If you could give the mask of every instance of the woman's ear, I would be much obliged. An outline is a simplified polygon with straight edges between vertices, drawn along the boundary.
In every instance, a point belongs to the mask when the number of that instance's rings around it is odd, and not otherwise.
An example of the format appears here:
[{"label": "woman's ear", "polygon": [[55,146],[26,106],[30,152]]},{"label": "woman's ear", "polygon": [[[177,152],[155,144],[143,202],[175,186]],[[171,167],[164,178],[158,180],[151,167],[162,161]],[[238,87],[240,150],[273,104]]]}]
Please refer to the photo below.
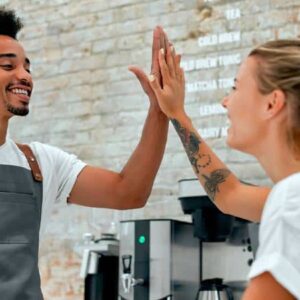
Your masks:
[{"label": "woman's ear", "polygon": [[273,91],[268,95],[266,97],[266,108],[265,115],[266,119],[272,118],[276,116],[284,110],[286,102],[286,96],[284,92],[281,90],[277,89]]}]

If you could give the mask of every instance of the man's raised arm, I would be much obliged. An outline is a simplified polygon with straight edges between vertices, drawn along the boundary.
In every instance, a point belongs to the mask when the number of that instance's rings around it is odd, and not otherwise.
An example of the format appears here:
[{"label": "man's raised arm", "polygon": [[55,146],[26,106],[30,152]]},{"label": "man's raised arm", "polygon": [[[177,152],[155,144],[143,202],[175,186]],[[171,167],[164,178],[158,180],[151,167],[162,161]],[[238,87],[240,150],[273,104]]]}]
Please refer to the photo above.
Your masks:
[{"label": "man's raised arm", "polygon": [[[144,206],[151,192],[154,180],[161,162],[166,145],[169,120],[160,109],[156,97],[149,84],[147,75],[139,68],[133,66],[128,69],[135,74],[139,81],[144,91],[148,96],[150,103],[148,114],[146,119],[141,138],[135,150],[128,161],[123,170],[119,173],[92,166],[86,166],[79,175],[70,195],[68,202],[86,206],[122,209],[138,208]],[[151,73],[153,73],[158,79],[160,75],[159,71],[158,58],[159,49],[165,48],[166,41],[164,33],[160,27],[156,27],[153,34],[152,62]]]}]

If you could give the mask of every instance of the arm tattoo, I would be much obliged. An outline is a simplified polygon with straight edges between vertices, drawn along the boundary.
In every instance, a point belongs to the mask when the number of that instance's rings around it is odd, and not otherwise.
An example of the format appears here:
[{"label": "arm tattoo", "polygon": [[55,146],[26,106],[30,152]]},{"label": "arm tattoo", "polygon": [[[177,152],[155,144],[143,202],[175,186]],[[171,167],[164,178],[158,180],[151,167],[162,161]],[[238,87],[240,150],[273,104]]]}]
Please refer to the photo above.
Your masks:
[{"label": "arm tattoo", "polygon": [[[209,154],[200,154],[199,150],[201,142],[197,135],[193,132],[188,131],[186,128],[182,127],[180,123],[175,119],[171,119],[172,122],[184,146],[185,150],[192,165],[197,175],[200,173],[200,168],[205,168],[211,164],[211,158]],[[219,185],[224,182],[231,173],[229,170],[224,168],[225,169],[219,169],[214,171],[209,175],[201,175],[205,180],[204,184],[204,188],[208,195],[211,200],[214,201],[217,193],[219,192]]]},{"label": "arm tattoo", "polygon": [[216,193],[219,192],[219,185],[224,182],[229,175],[230,175],[230,171],[227,169],[219,169],[214,171],[209,175],[202,175],[205,180],[204,187],[205,190],[212,201],[216,200],[215,199]]},{"label": "arm tattoo", "polygon": [[204,168],[210,165],[211,161],[211,159],[210,155],[206,154],[201,154],[199,153],[199,149],[201,142],[197,135],[193,132],[188,131],[186,128],[182,127],[180,123],[175,119],[171,119],[172,123],[173,123],[174,127],[178,134],[182,142],[189,159],[197,175],[198,174],[200,173],[200,168]]}]

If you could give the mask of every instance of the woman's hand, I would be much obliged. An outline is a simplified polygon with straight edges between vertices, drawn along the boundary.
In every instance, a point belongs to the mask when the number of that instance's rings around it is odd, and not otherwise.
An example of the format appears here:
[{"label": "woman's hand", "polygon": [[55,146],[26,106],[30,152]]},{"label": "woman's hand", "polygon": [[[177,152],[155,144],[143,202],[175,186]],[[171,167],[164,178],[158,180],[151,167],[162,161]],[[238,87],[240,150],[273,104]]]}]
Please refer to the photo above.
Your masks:
[{"label": "woman's hand", "polygon": [[176,54],[173,46],[168,46],[167,48],[166,59],[165,57],[163,48],[159,51],[159,65],[162,77],[162,88],[160,85],[158,78],[153,75],[149,75],[149,81],[150,85],[154,92],[158,101],[160,108],[168,117],[168,118],[173,119],[177,116],[181,114],[185,114],[184,109],[185,83],[184,72],[180,65],[181,56]]}]

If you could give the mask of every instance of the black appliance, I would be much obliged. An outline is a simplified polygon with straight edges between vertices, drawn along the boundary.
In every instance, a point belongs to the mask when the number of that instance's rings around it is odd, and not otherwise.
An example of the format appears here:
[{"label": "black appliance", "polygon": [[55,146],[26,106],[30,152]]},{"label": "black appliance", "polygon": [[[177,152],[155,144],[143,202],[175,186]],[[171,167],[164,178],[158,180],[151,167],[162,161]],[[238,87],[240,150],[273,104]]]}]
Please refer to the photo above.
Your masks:
[{"label": "black appliance", "polygon": [[104,234],[100,239],[96,240],[93,239],[83,247],[84,249],[80,275],[84,280],[84,300],[118,300],[118,281],[119,259],[119,242],[112,234]]},{"label": "black appliance", "polygon": [[[179,199],[182,209],[185,214],[191,214],[194,227],[193,235],[200,239],[200,278],[199,287],[206,287],[209,285],[213,288],[227,286],[229,290],[232,282],[232,289],[237,291],[241,294],[241,288],[244,290],[247,277],[250,267],[253,261],[258,242],[258,225],[245,220],[222,213],[209,198],[197,178],[185,179],[179,181]],[[214,283],[214,278],[224,281],[227,285]],[[236,296],[235,300],[240,298]]]}]

